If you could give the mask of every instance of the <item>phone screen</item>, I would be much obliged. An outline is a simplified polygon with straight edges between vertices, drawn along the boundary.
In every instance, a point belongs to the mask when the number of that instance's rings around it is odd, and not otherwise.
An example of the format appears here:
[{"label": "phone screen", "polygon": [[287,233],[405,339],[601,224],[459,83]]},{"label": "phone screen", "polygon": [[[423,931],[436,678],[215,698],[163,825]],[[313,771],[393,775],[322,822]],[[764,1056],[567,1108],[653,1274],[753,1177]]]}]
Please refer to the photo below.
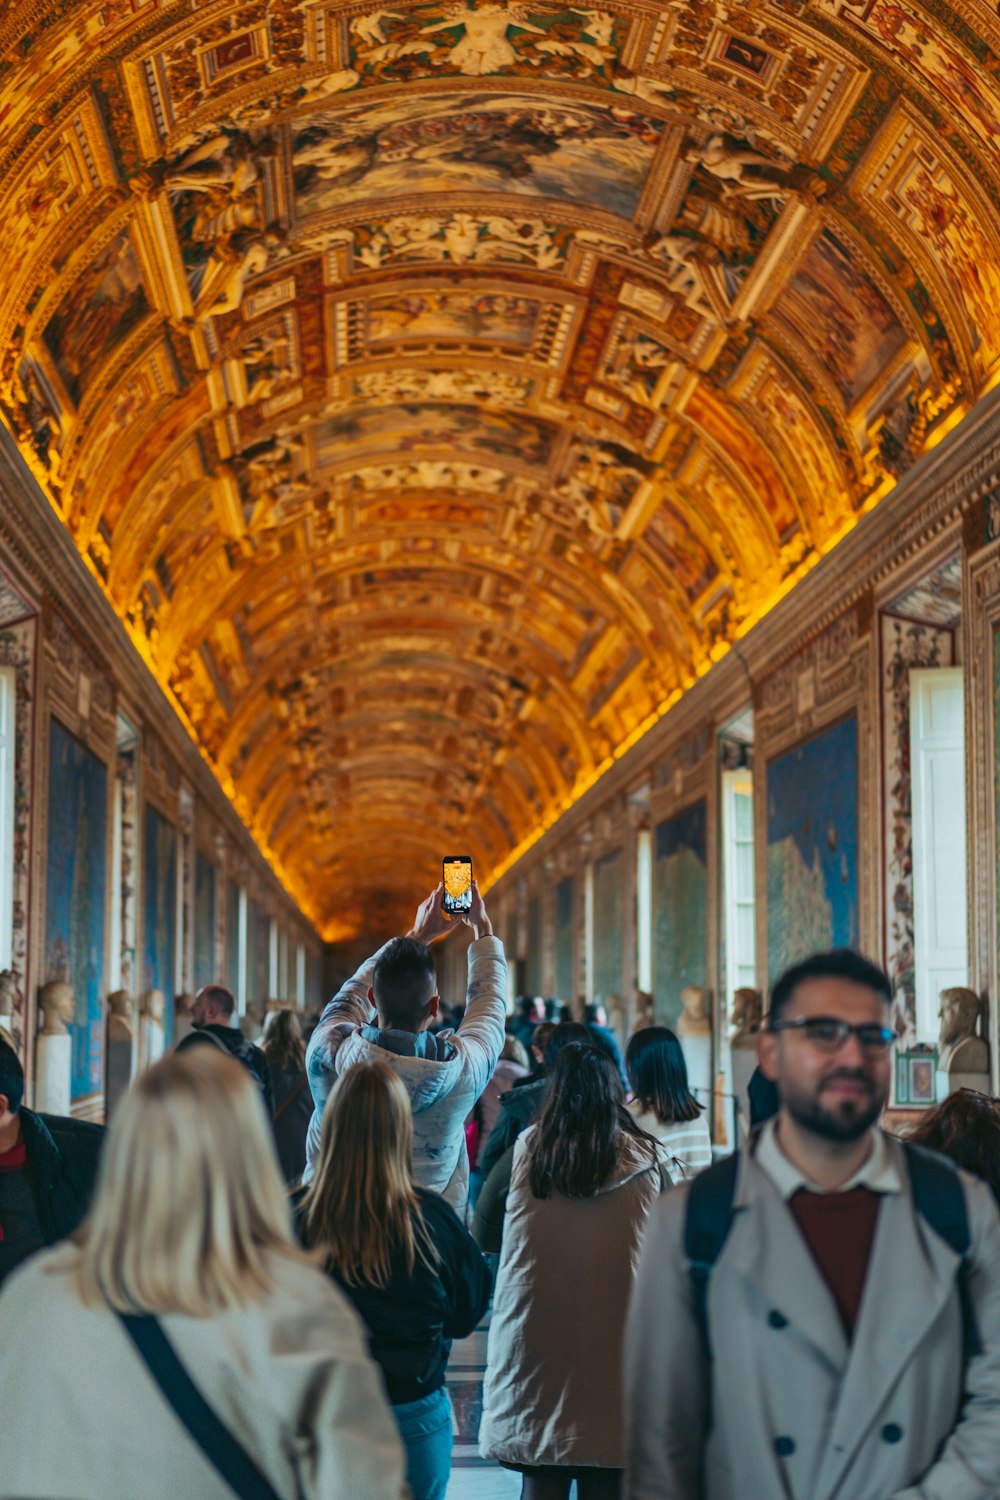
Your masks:
[{"label": "phone screen", "polygon": [[472,899],[472,862],[470,856],[452,856],[444,858],[442,862],[444,893],[442,904],[444,912],[452,915],[468,913],[471,909]]}]

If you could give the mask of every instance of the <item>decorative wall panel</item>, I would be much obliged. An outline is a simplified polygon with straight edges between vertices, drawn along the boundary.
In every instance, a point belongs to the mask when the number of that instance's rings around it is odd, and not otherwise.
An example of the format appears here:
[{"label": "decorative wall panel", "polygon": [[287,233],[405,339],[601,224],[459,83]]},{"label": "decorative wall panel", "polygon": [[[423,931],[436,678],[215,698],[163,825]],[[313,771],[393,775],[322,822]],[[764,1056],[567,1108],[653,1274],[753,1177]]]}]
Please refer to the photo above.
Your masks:
[{"label": "decorative wall panel", "polygon": [[45,979],[66,981],[75,989],[76,1009],[71,1027],[72,1047],[71,1099],[76,1103],[100,1093],[103,1085],[103,1006],[105,997],[108,795],[108,768],[53,717],[49,737],[49,801],[46,882]]},{"label": "decorative wall panel", "polygon": [[248,1001],[263,1001],[270,997],[269,972],[270,946],[270,923],[266,912],[255,900],[249,900],[248,908]]},{"label": "decorative wall panel", "polygon": [[[30,889],[29,878],[29,837],[34,796],[34,702],[38,631],[37,620],[25,617],[27,605],[12,589],[4,600],[11,622],[0,629],[0,666],[13,668],[15,676],[15,730],[14,861],[12,891],[12,966],[15,983],[13,1002],[12,1033],[15,1046],[23,1056],[29,1021],[26,1000],[28,989]],[[0,591],[5,581],[0,574]]]}]

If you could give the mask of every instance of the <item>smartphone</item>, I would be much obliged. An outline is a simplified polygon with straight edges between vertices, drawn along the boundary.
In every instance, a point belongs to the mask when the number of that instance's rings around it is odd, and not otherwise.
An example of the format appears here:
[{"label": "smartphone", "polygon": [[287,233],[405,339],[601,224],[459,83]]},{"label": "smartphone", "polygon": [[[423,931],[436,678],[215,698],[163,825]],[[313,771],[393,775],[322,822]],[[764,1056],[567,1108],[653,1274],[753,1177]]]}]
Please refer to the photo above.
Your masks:
[{"label": "smartphone", "polygon": [[463,855],[445,857],[442,861],[442,875],[444,890],[442,908],[447,915],[463,915],[471,910],[472,900],[472,861],[470,856]]}]

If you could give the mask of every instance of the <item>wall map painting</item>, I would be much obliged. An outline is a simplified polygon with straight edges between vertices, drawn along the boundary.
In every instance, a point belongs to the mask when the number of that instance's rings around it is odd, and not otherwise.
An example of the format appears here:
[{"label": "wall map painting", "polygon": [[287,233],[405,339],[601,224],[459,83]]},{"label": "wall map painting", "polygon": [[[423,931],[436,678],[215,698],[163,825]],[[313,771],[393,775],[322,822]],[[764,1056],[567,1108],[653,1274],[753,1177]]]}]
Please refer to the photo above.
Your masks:
[{"label": "wall map painting", "polygon": [[595,862],[593,869],[593,900],[594,922],[593,949],[594,964],[593,989],[594,999],[607,1003],[611,995],[621,997],[623,983],[622,960],[625,936],[624,919],[624,856],[622,850],[616,850]]},{"label": "wall map painting", "polygon": [[857,945],[859,933],[858,902],[858,794],[857,720],[853,715],[766,764],[768,893],[767,897],[768,973],[771,982],[789,965],[814,951]]},{"label": "wall map painting", "polygon": [[675,1027],[681,1011],[680,993],[688,985],[707,986],[708,935],[707,931],[708,887],[707,803],[703,798],[656,826],[654,840],[654,974],[655,1015],[657,1023]]},{"label": "wall map painting", "polygon": [[103,1084],[103,1006],[105,990],[105,916],[106,912],[108,768],[53,717],[50,730],[50,771],[46,885],[45,980],[69,982],[75,992],[75,1013],[71,1025],[71,1097],[75,1102],[99,1093]]},{"label": "wall map painting", "polygon": [[161,990],[165,998],[164,1019],[166,1038],[170,1038],[172,1033],[176,972],[177,924],[177,830],[148,803],[145,816],[143,857],[144,875],[144,943],[143,990]]},{"label": "wall map painting", "polygon": [[198,851],[195,864],[195,881],[194,986],[196,990],[203,985],[220,981],[216,972],[215,955],[216,907],[216,868],[207,857]]},{"label": "wall map painting", "polygon": [[572,1000],[574,989],[574,878],[570,876],[558,883],[555,892],[555,972],[556,996],[568,1002]]}]

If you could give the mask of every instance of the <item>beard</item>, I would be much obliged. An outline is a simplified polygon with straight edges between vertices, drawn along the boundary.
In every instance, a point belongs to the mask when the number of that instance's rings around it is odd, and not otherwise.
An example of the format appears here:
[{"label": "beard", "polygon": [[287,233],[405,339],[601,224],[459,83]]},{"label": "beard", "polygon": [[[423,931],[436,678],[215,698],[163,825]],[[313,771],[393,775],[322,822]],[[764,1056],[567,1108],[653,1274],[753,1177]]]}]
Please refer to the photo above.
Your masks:
[{"label": "beard", "polygon": [[782,1102],[797,1125],[826,1140],[848,1143],[859,1139],[878,1121],[886,1102],[886,1091],[878,1089],[865,1074],[842,1072],[824,1080],[824,1086],[837,1079],[846,1079],[863,1084],[868,1091],[868,1097],[860,1096],[855,1099],[844,1099],[833,1106],[823,1103],[823,1085],[814,1096],[796,1095],[794,1091],[783,1092]]}]

